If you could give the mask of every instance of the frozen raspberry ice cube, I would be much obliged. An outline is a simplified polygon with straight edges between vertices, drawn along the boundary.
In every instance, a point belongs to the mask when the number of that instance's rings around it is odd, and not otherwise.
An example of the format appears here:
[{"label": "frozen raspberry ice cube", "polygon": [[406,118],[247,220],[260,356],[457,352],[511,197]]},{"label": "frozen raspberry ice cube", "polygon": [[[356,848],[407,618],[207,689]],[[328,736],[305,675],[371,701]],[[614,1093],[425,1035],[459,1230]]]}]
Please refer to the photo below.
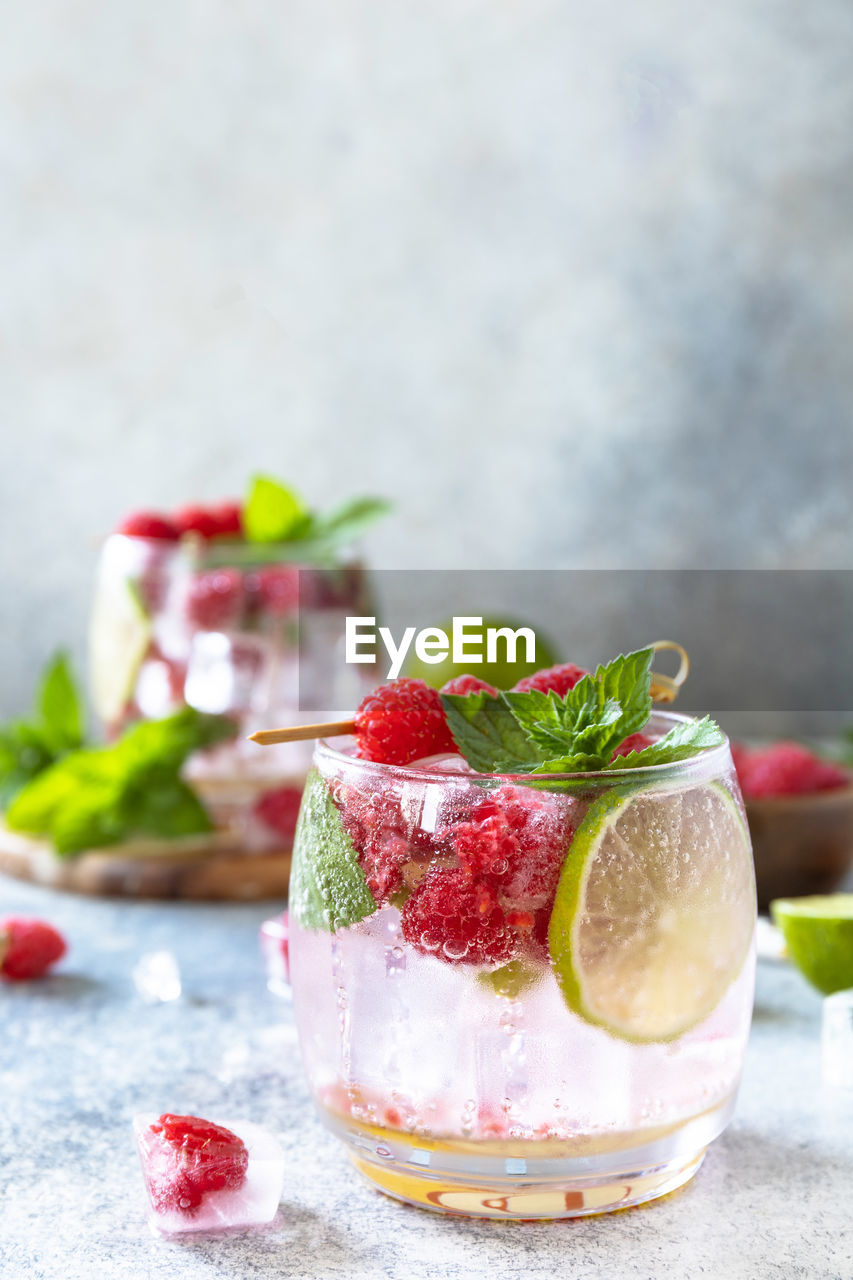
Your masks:
[{"label": "frozen raspberry ice cube", "polygon": [[193,1116],[166,1115],[139,1114],[134,1117],[134,1130],[149,1200],[149,1221],[158,1231],[168,1234],[238,1228],[270,1222],[278,1209],[284,1177],[284,1153],[275,1138],[261,1127],[246,1121],[214,1122]]},{"label": "frozen raspberry ice cube", "polygon": [[229,568],[218,568],[201,573],[191,580],[188,591],[187,604],[187,615],[190,622],[196,626],[212,631],[225,630],[238,625],[244,605],[244,584],[242,575],[238,570]]},{"label": "frozen raspberry ice cube", "polygon": [[500,904],[494,887],[486,877],[472,877],[463,869],[441,867],[433,864],[424,879],[407,900],[401,914],[402,933],[407,942],[417,950],[451,964],[502,964],[513,958],[518,949],[518,939]]},{"label": "frozen raspberry ice cube", "polygon": [[332,785],[332,796],[340,811],[342,824],[352,841],[371,893],[378,904],[386,903],[407,884],[407,874],[418,867],[425,871],[428,859],[444,848],[432,832],[419,825],[422,815],[416,801],[413,807],[406,806],[400,793],[392,790],[376,791],[337,782]]}]

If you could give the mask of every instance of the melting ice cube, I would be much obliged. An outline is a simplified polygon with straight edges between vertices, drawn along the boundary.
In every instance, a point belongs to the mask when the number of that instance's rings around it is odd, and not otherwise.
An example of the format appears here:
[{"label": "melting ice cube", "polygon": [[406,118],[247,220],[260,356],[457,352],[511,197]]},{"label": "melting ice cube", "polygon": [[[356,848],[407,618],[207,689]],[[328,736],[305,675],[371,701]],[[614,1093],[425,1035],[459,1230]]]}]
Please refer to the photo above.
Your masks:
[{"label": "melting ice cube", "polygon": [[280,1201],[284,1177],[285,1157],[279,1144],[269,1131],[247,1121],[216,1120],[242,1140],[248,1151],[245,1179],[239,1186],[204,1192],[200,1203],[187,1209],[158,1207],[152,1192],[152,1184],[162,1190],[164,1178],[172,1172],[177,1176],[181,1170],[172,1151],[164,1146],[163,1139],[150,1128],[158,1123],[158,1116],[152,1113],[134,1115],[133,1125],[149,1201],[148,1220],[157,1231],[167,1234],[219,1230],[265,1224],[274,1217]]},{"label": "melting ice cube", "polygon": [[173,954],[166,950],[144,953],[132,970],[132,976],[137,992],[146,1003],[153,1004],[175,1001],[181,997],[182,988],[179,967]]}]

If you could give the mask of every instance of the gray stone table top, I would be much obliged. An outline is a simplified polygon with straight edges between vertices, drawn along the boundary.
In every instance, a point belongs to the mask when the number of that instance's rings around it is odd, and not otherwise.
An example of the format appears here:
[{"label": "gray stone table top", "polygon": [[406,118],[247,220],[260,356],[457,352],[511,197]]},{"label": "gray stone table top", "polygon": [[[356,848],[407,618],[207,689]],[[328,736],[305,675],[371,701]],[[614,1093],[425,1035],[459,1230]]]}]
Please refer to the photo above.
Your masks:
[{"label": "gray stone table top", "polygon": [[[360,1182],[312,1112],[301,1070],[289,1003],[266,992],[257,943],[258,924],[273,909],[255,905],[188,905],[83,900],[0,879],[0,911],[44,915],[67,933],[72,948],[60,971],[38,984],[3,984],[0,1053],[0,1274],[7,1280],[107,1280],[261,1276],[342,1278],[479,1277],[655,1278],[723,1276],[732,1279],[853,1276],[853,1094],[821,1087],[819,1048],[820,1000],[788,965],[764,961],[760,966],[755,1020],[737,1116],[689,1186],[657,1204],[604,1217],[536,1226],[449,1219],[397,1204]],[[224,1237],[161,1239],[146,1227],[143,1188],[131,1134],[131,1115],[138,1110],[174,1110],[251,1119],[271,1128],[284,1144],[289,1162],[280,1210],[269,1228]],[[184,993],[175,1003],[145,1004],[130,976],[141,955],[161,949],[172,950],[180,966]]]}]

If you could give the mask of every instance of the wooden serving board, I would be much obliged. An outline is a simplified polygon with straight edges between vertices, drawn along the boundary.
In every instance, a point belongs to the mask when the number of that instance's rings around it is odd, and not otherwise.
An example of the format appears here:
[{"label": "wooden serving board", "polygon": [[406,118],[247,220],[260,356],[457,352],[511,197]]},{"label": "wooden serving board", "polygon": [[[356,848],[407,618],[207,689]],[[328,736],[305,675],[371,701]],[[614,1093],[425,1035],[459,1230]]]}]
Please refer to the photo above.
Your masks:
[{"label": "wooden serving board", "polygon": [[140,898],[243,901],[287,897],[292,850],[283,848],[260,852],[246,852],[232,833],[218,832],[172,840],[140,840],[82,853],[71,858],[60,858],[49,843],[21,835],[0,824],[0,872],[50,887],[95,896],[114,896]]}]

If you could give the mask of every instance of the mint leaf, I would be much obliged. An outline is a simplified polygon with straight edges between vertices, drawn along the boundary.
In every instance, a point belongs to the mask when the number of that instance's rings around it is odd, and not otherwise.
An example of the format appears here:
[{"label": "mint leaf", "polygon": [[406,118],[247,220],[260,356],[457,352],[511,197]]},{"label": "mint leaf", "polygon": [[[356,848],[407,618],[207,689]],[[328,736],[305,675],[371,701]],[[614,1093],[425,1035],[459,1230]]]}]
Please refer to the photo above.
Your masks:
[{"label": "mint leaf", "polygon": [[558,759],[589,757],[587,768],[605,768],[615,746],[646,723],[652,707],[649,691],[651,663],[653,651],[649,648],[618,658],[583,678],[562,698],[552,691],[507,692],[503,696],[510,710],[538,752],[541,765],[551,765]]},{"label": "mint leaf", "polygon": [[514,716],[524,729],[531,743],[540,749],[540,754],[569,753],[601,757],[603,753],[601,744],[607,742],[612,734],[612,726],[618,725],[622,715],[620,704],[612,699],[600,700],[597,695],[600,687],[593,683],[585,686],[586,697],[570,700],[572,691],[563,698],[552,692],[546,694],[533,690],[526,693],[507,692],[504,697]]},{"label": "mint leaf", "polygon": [[344,544],[352,541],[368,527],[391,510],[391,504],[385,499],[370,497],[362,497],[347,502],[327,516],[315,516],[311,530],[311,537],[319,541],[331,541],[337,544]]},{"label": "mint leaf", "polygon": [[507,703],[505,695],[493,696],[484,691],[467,695],[441,695],[441,700],[452,735],[462,755],[475,770],[481,773],[493,772],[514,773],[527,772],[537,764],[541,756]]},{"label": "mint leaf", "polygon": [[607,767],[614,770],[672,763],[685,759],[699,751],[719,746],[726,740],[717,724],[707,716],[700,720],[678,724],[658,741],[638,752],[634,751],[612,760]]},{"label": "mint leaf", "polygon": [[82,746],[84,733],[84,715],[81,695],[73,676],[67,654],[61,652],[49,664],[42,676],[39,689],[37,705],[45,741],[56,754]]},{"label": "mint leaf", "polygon": [[174,837],[211,830],[210,817],[193,791],[178,775],[188,755],[234,735],[235,725],[224,717],[205,715],[187,707],[165,720],[137,723],[119,741],[108,747],[73,751],[53,763],[19,791],[5,817],[10,828],[50,838],[58,854],[68,857],[89,848],[103,847],[140,835]]},{"label": "mint leaf", "polygon": [[652,648],[621,656],[586,676],[561,698],[553,691],[506,691],[494,697],[483,692],[466,696],[442,695],[442,701],[453,738],[467,762],[479,772],[558,774],[613,770],[677,761],[725,740],[719,728],[708,719],[678,725],[655,745],[623,757],[611,758],[616,746],[645,726],[653,708],[650,693]]},{"label": "mint leaf", "polygon": [[377,905],[369,890],[351,839],[343,829],[339,812],[332,799],[326,781],[312,768],[306,784],[294,846],[290,891],[290,908],[301,925],[307,929],[335,931],[353,924],[375,912]]},{"label": "mint leaf", "polygon": [[312,522],[311,517],[301,498],[294,491],[269,476],[259,475],[253,478],[243,514],[243,523],[245,534],[249,541],[262,543],[279,542],[305,537],[309,532]]}]

